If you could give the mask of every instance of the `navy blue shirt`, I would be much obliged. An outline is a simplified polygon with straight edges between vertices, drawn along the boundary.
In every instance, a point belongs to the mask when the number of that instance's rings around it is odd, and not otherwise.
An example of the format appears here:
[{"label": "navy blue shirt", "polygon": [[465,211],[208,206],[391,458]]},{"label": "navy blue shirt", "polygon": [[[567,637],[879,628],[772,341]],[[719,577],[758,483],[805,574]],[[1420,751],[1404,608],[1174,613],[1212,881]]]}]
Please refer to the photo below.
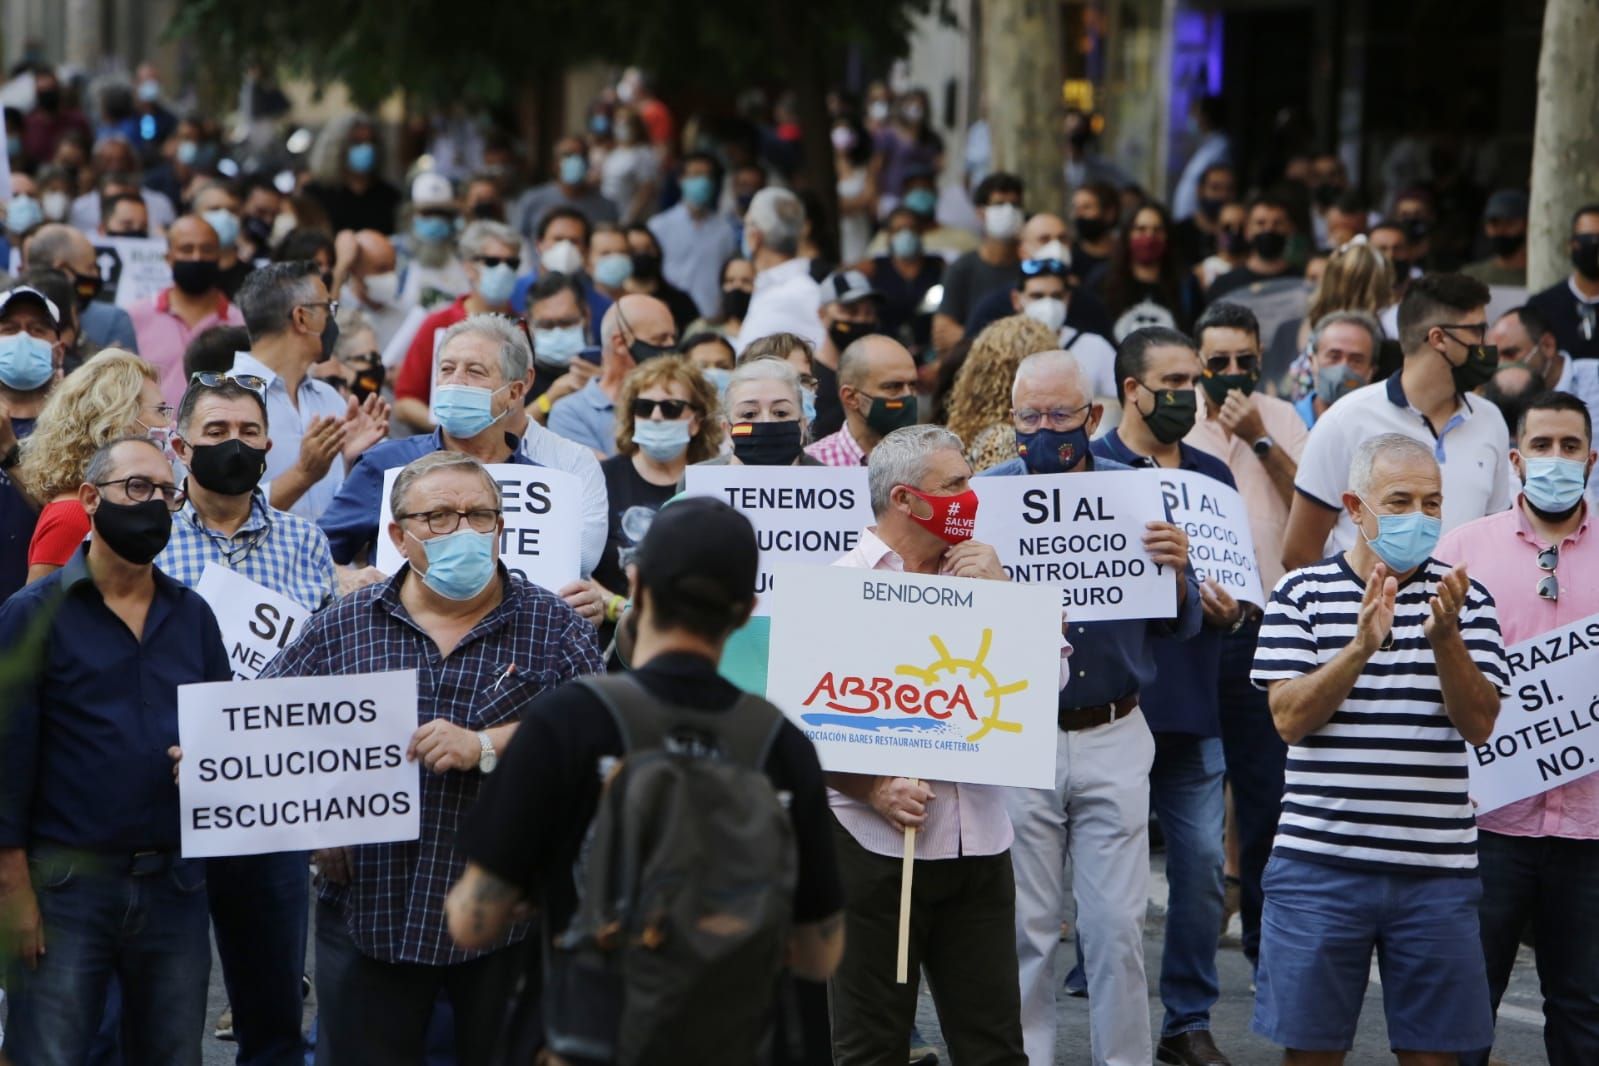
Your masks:
[{"label": "navy blue shirt", "polygon": [[[1072,622],[1068,616],[1069,639],[1074,649],[1068,664],[1073,674],[1060,696],[1061,709],[1110,703],[1135,691],[1143,693],[1140,700],[1147,717],[1158,670],[1153,645],[1186,641],[1201,630],[1202,618],[1198,585],[1191,567],[1186,572],[1187,593],[1175,619],[1166,619]],[[1097,441],[1084,469],[1090,471],[1123,471],[1131,468],[1128,464],[1099,456]],[[1017,457],[982,472],[979,476],[999,476],[1027,474],[1024,462]]]},{"label": "navy blue shirt", "polygon": [[179,798],[167,749],[178,744],[177,689],[182,684],[233,679],[226,652],[213,612],[199,595],[155,569],[153,595],[140,640],[106,605],[88,571],[86,544],[60,569],[15,594],[0,609],[0,649],[13,654],[23,647],[30,666],[0,681],[0,848],[24,848],[44,842],[101,853],[178,849],[180,839]]},{"label": "navy blue shirt", "polygon": [[[339,491],[317,523],[328,539],[335,563],[347,565],[365,548],[373,548],[382,528],[379,517],[381,505],[386,515],[386,501],[382,499],[384,476],[389,468],[404,466],[426,454],[444,450],[441,429],[432,433],[383,442],[365,451],[349,472]],[[506,439],[512,451],[506,463],[538,466],[522,452],[520,439],[507,433]]]},{"label": "navy blue shirt", "polygon": [[[26,584],[28,551],[39,514],[10,475],[15,473],[15,468],[10,472],[0,471],[0,603]],[[13,430],[19,441],[31,434],[35,424],[35,419],[14,417],[12,421]]]},{"label": "navy blue shirt", "polygon": [[[1162,636],[1151,642],[1156,668],[1154,682],[1145,688],[1144,713],[1152,731],[1211,737],[1220,735],[1218,688],[1222,637],[1222,630],[1200,625],[1196,634],[1183,638]],[[1199,472],[1236,489],[1231,472],[1220,459],[1179,441],[1180,469]],[[1091,443],[1092,454],[1134,467],[1154,468],[1153,461],[1132,451],[1122,442],[1116,429]],[[1202,622],[1197,581],[1190,566],[1187,605],[1193,607]]]}]

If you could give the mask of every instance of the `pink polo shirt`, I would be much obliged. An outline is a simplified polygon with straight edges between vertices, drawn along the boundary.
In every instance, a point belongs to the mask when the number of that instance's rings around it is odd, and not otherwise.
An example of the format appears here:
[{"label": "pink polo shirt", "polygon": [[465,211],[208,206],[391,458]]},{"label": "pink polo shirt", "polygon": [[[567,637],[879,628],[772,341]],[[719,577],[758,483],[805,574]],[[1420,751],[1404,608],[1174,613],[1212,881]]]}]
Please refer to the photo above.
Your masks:
[{"label": "pink polo shirt", "polygon": [[194,337],[217,325],[243,326],[244,322],[240,312],[219,290],[215,309],[192,327],[170,310],[170,288],[135,304],[128,309],[138,341],[140,355],[158,370],[160,388],[166,401],[176,407],[180,402],[187,383],[183,370],[183,354]]},{"label": "pink polo shirt", "polygon": [[[1507,647],[1599,612],[1599,532],[1591,531],[1592,515],[1587,513],[1578,529],[1561,543],[1556,573],[1560,588],[1557,602],[1537,597],[1536,586],[1545,573],[1537,567],[1537,554],[1545,548],[1528,522],[1519,499],[1513,508],[1457,526],[1442,538],[1434,554],[1440,561],[1465,564],[1471,577],[1483,584],[1494,598],[1504,643]],[[1599,839],[1599,772],[1479,816],[1478,823],[1481,829],[1507,835]]]}]

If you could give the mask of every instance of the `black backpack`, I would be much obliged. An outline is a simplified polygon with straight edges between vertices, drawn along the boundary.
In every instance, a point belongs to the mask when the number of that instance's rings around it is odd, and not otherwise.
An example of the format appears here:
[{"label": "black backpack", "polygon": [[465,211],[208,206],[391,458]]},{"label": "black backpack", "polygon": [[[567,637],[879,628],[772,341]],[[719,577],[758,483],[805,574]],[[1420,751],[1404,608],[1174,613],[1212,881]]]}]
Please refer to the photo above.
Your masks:
[{"label": "black backpack", "polygon": [[769,1034],[786,957],[797,874],[797,853],[786,803],[762,770],[784,716],[772,703],[747,693],[729,711],[711,712],[665,703],[652,696],[633,678],[621,675],[581,681],[608,707],[623,737],[625,757],[610,772],[575,873],[579,902],[568,928],[554,936],[547,949],[543,1009],[548,1050],[558,1055],[632,1066],[668,1063],[745,1066],[760,1059]]}]

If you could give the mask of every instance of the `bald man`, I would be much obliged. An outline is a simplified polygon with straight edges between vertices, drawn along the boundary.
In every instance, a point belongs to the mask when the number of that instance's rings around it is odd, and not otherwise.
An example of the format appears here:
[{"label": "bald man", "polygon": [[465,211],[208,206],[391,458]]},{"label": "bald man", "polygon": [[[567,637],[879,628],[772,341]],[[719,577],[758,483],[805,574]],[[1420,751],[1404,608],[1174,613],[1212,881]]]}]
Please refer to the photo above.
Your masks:
[{"label": "bald man", "polygon": [[175,409],[180,402],[186,385],[182,360],[183,353],[195,336],[216,325],[244,325],[242,315],[221,289],[221,244],[216,230],[200,216],[186,215],[176,220],[168,230],[168,260],[175,284],[133,305],[129,310],[138,340],[139,353],[159,371],[162,394]]},{"label": "bald man", "polygon": [[601,350],[601,373],[577,392],[558,400],[550,410],[548,427],[553,433],[590,448],[602,459],[616,454],[616,402],[624,377],[642,361],[675,352],[678,340],[676,328],[671,312],[662,301],[644,294],[632,294],[621,297],[604,315],[598,337]]},{"label": "bald man", "polygon": [[377,339],[379,350],[385,350],[410,311],[411,305],[400,299],[396,250],[388,237],[375,230],[367,229],[354,233],[355,253],[349,269],[348,282],[341,288],[340,299],[343,305],[359,308],[372,327]]},{"label": "bald man", "polygon": [[875,333],[856,340],[845,349],[840,359],[838,397],[845,416],[844,427],[810,445],[805,453],[828,466],[862,466],[878,441],[894,430],[918,422],[916,364],[907,349],[896,340]]},{"label": "bald man", "polygon": [[138,339],[127,311],[110,303],[96,300],[102,281],[95,250],[85,235],[69,225],[51,222],[38,228],[27,243],[24,270],[41,268],[58,270],[73,281],[78,303],[80,328],[87,345],[95,348],[118,347],[138,353]]}]

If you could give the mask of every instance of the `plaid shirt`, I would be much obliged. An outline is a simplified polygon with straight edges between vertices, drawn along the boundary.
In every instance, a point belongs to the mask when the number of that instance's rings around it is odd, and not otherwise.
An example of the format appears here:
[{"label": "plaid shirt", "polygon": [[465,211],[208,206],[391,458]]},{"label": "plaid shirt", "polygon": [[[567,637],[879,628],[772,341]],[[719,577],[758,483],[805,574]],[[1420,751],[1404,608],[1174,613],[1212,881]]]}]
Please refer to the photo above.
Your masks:
[{"label": "plaid shirt", "polygon": [[264,587],[285,596],[314,612],[335,594],[334,565],[326,538],[313,522],[293,514],[271,508],[260,489],[253,494],[250,515],[232,537],[206,527],[190,501],[173,517],[171,537],[154,564],[162,571],[189,588],[197,586],[207,564],[215,562]]},{"label": "plaid shirt", "polygon": [[[312,618],[299,637],[262,672],[261,678],[341,675],[414,669],[417,673],[419,720],[440,718],[475,732],[518,720],[528,703],[544,692],[574,678],[601,671],[604,665],[593,628],[555,595],[514,577],[501,565],[504,598],[445,656],[410,616],[399,597],[410,567],[404,565],[391,580],[352,592]],[[466,865],[453,847],[460,823],[476,801],[482,776],[475,772],[422,773],[420,840],[350,847],[352,878],[348,886],[319,883],[319,897],[341,908],[351,936],[364,955],[383,962],[453,966],[486,953],[461,951],[446,932],[444,898]],[[516,925],[493,951],[522,939],[529,928]]]},{"label": "plaid shirt", "polygon": [[846,425],[834,433],[816,441],[805,448],[805,453],[825,465],[837,467],[863,466],[866,462],[866,455]]}]

